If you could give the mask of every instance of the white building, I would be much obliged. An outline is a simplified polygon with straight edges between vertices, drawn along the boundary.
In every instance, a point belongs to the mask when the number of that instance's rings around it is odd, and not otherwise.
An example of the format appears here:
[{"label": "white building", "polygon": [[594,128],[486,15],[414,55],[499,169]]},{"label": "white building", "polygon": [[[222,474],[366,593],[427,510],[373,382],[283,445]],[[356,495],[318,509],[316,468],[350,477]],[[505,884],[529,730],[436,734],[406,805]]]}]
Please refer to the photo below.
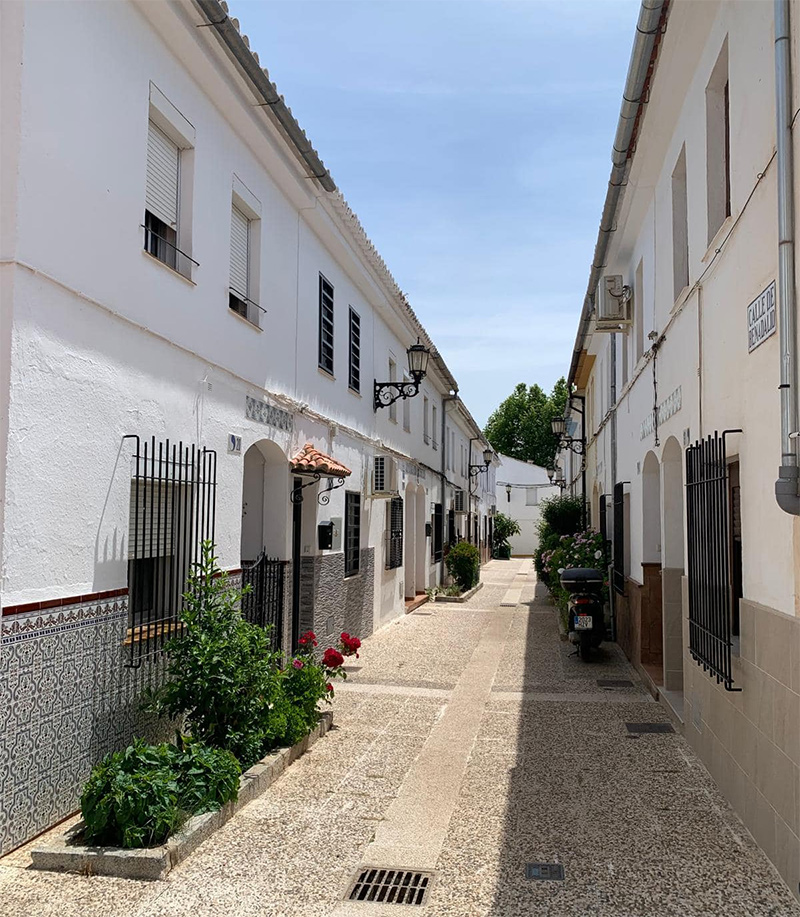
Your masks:
[{"label": "white building", "polygon": [[[687,738],[796,895],[800,887],[800,501],[798,492],[797,307],[791,210],[799,200],[790,162],[798,146],[789,126],[798,106],[800,14],[790,3],[647,1],[641,12],[618,131],[611,180],[569,377],[577,395],[572,415],[578,435],[585,420],[587,492],[595,525],[605,503],[608,534],[614,538],[615,611],[620,644],[683,724]],[[566,478],[580,491],[580,457],[565,453]]]},{"label": "white building", "polygon": [[512,550],[512,556],[533,556],[538,548],[538,524],[541,513],[540,506],[543,500],[560,494],[560,488],[551,484],[546,468],[504,455],[498,454],[499,466],[496,470],[496,503],[498,510],[518,522],[521,532],[509,539]]},{"label": "white building", "polygon": [[[258,585],[246,612],[276,626],[275,640],[289,652],[306,627],[334,642],[342,629],[364,637],[405,610],[405,600],[442,580],[448,513],[469,485],[469,465],[485,446],[480,430],[457,397],[457,383],[223,4],[213,0],[169,3],[0,3],[2,110],[0,397],[0,494],[3,517],[0,700],[6,713],[0,735],[0,852],[10,849],[75,809],[80,785],[101,754],[155,728],[137,709],[139,688],[159,675],[158,651],[175,624],[185,573],[202,537],[214,540],[220,566]],[[373,382],[408,382],[407,350],[419,341],[431,356],[417,395],[384,408],[373,403]],[[494,466],[475,477],[460,531],[487,549]]]}]

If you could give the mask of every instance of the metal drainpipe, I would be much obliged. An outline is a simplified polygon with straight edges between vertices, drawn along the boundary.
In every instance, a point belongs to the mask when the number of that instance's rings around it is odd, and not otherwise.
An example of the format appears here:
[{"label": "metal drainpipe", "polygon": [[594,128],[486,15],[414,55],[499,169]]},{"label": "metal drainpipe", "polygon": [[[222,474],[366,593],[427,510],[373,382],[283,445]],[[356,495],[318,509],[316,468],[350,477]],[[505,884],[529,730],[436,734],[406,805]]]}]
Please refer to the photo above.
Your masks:
[{"label": "metal drainpipe", "polygon": [[800,515],[800,476],[798,466],[797,448],[792,438],[800,427],[798,422],[796,293],[795,286],[793,142],[791,120],[792,82],[791,68],[790,5],[789,0],[774,0],[775,26],[775,60],[779,244],[778,253],[778,276],[779,280],[778,319],[780,356],[781,462],[775,488],[776,501],[782,510],[793,515]]}]

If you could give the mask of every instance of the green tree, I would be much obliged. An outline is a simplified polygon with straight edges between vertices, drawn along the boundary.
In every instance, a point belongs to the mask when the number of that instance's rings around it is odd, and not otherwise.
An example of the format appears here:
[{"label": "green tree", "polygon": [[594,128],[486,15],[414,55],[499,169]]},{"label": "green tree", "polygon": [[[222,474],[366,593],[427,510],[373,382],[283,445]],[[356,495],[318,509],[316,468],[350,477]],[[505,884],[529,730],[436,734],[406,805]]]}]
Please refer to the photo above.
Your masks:
[{"label": "green tree", "polygon": [[538,384],[528,386],[521,382],[490,416],[484,432],[491,445],[499,452],[522,461],[531,461],[538,465],[546,467],[553,462],[557,447],[557,440],[551,432],[551,420],[558,416],[563,416],[567,400],[568,390],[566,380],[562,377],[555,384],[549,396]]}]

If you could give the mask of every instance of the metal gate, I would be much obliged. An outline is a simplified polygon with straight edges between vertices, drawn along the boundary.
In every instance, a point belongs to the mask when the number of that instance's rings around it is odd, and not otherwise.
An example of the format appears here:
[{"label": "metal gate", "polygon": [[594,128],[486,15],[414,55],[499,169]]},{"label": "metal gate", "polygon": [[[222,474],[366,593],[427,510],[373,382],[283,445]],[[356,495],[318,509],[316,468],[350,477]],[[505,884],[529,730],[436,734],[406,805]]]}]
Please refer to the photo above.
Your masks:
[{"label": "metal gate", "polygon": [[726,450],[726,436],[742,430],[726,430],[721,435],[716,432],[686,449],[687,531],[689,604],[689,645],[691,656],[730,691],[739,689],[733,688],[731,660],[731,622],[730,507]]},{"label": "metal gate", "polygon": [[284,582],[286,562],[268,556],[263,551],[253,563],[243,564],[242,577],[242,588],[251,587],[242,598],[242,616],[251,623],[264,628],[271,628],[270,639],[274,649],[282,649],[283,635]]}]

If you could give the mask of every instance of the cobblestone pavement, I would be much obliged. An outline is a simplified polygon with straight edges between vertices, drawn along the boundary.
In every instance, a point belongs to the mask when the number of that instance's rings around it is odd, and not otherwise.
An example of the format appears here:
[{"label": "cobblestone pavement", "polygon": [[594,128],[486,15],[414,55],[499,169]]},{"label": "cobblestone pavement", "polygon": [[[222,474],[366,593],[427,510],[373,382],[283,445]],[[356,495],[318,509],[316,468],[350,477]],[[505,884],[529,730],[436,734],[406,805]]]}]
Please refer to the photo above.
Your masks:
[{"label": "cobblestone pavement", "polygon": [[[432,917],[589,917],[800,917],[800,907],[721,796],[709,776],[679,734],[629,736],[627,722],[669,722],[663,709],[650,698],[617,648],[608,644],[594,663],[582,663],[558,637],[555,610],[535,593],[529,561],[492,562],[483,570],[484,587],[465,605],[430,603],[370,637],[335,703],[336,728],[166,879],[155,883],[43,873],[31,870],[25,848],[0,860],[0,913],[5,917],[225,917],[375,917],[402,914],[407,908],[343,902],[347,885],[360,864],[407,866],[436,872],[428,904],[413,911]],[[526,880],[526,863],[563,863],[564,881]],[[603,689],[597,678],[630,679],[632,687]],[[515,607],[500,606],[507,595],[520,597]]]}]

